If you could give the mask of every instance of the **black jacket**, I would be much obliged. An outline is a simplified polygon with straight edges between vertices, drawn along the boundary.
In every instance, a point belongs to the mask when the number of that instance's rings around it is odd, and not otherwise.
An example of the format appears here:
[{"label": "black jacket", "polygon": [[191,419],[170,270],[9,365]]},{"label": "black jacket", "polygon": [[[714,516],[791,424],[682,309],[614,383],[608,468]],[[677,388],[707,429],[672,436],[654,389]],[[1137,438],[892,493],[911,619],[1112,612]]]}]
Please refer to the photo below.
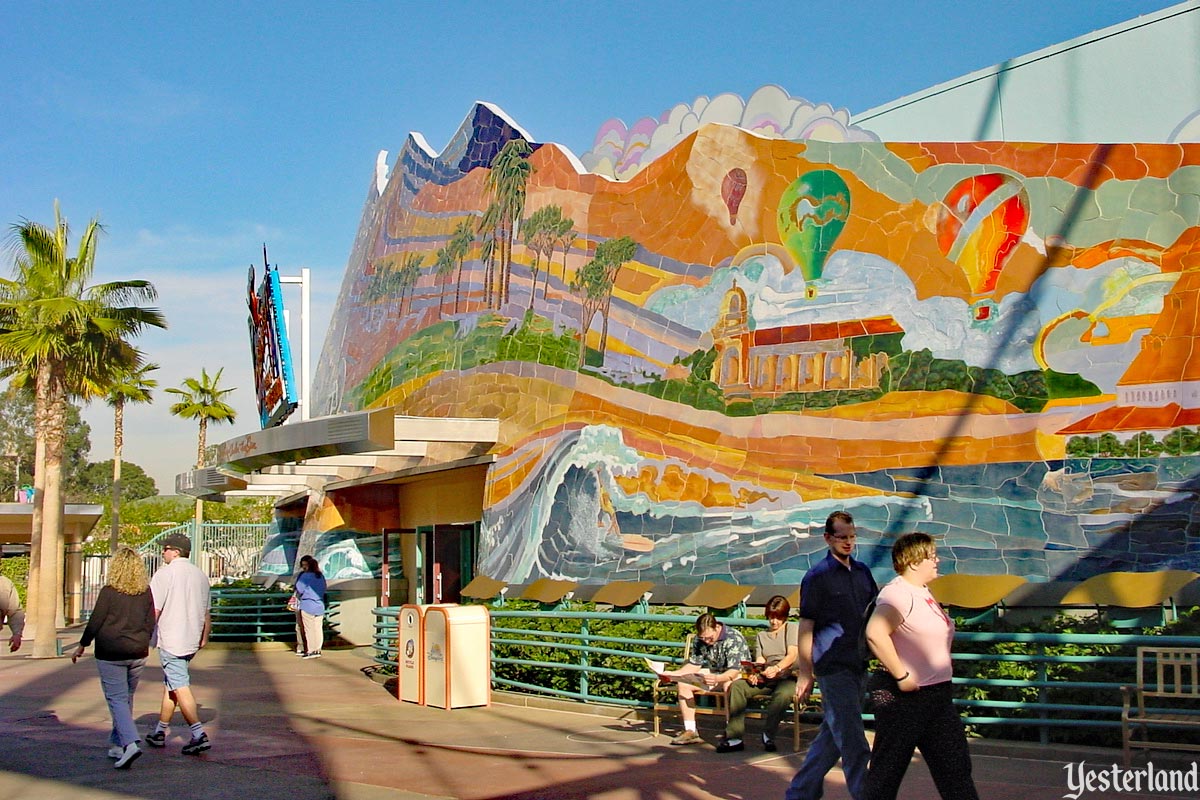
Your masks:
[{"label": "black jacket", "polygon": [[129,595],[119,592],[110,586],[104,586],[100,592],[80,642],[85,647],[95,640],[95,657],[100,660],[117,661],[144,658],[148,656],[151,637],[155,626],[155,616],[152,596],[149,589],[138,595]]}]

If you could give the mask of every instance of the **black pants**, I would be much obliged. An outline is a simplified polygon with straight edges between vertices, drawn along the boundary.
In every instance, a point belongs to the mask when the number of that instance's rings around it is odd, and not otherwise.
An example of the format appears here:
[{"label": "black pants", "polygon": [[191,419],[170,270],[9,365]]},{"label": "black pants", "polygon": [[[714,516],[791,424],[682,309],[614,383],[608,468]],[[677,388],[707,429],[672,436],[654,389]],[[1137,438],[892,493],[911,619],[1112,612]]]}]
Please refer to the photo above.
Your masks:
[{"label": "black pants", "polygon": [[891,707],[876,711],[876,732],[865,789],[865,800],[895,800],[899,789],[915,749],[919,748],[933,778],[942,800],[979,800],[971,775],[972,766],[962,721],[952,702],[953,691],[950,681],[909,692],[902,692]]}]

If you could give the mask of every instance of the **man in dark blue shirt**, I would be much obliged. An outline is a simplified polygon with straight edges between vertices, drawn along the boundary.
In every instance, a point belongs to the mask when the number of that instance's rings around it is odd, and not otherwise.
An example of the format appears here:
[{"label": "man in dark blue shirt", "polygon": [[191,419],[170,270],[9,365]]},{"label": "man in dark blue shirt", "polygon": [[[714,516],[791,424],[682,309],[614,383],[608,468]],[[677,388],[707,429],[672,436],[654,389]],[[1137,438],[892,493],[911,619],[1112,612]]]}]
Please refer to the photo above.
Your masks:
[{"label": "man in dark blue shirt", "polygon": [[829,515],[825,527],[825,539],[830,553],[803,576],[801,591],[797,678],[799,695],[806,699],[813,689],[814,678],[820,680],[823,721],[799,771],[795,775],[786,793],[786,800],[816,800],[822,796],[824,776],[841,759],[849,793],[854,800],[862,799],[869,754],[861,712],[866,656],[860,645],[864,611],[879,590],[867,566],[852,557],[857,537],[852,516],[842,510]]}]

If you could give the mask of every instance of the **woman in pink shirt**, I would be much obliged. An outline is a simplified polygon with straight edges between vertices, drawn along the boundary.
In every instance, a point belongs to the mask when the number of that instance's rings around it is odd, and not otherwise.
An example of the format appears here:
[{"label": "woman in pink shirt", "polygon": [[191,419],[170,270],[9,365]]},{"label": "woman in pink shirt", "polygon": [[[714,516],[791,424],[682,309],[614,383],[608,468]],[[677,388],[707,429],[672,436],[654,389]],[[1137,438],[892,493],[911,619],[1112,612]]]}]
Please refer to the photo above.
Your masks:
[{"label": "woman in pink shirt", "polygon": [[875,610],[866,627],[867,642],[885,669],[897,680],[900,690],[893,702],[876,709],[876,732],[865,789],[866,800],[894,800],[916,747],[921,750],[942,800],[979,800],[971,775],[972,767],[962,720],[953,705],[951,648],[955,625],[926,587],[938,574],[938,559],[932,537],[919,532],[899,537],[892,549],[893,567],[898,576],[880,590]]}]

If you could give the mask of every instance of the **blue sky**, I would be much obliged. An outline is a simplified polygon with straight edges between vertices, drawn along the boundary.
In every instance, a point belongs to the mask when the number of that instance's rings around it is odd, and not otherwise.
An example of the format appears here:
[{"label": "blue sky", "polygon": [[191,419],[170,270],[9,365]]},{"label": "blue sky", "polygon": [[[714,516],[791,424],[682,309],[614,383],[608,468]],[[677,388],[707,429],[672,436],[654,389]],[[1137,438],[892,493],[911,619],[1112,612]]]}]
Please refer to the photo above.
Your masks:
[{"label": "blue sky", "polygon": [[[284,275],[312,269],[314,360],[318,353],[380,149],[397,152],[409,130],[421,131],[436,149],[452,136],[476,99],[498,104],[537,140],[560,142],[579,155],[589,149],[598,128],[613,116],[631,123],[700,97],[732,92],[747,97],[763,84],[778,84],[795,96],[858,112],[955,77],[1173,4],[1164,0],[999,0],[801,4],[770,2],[501,3],[446,0],[442,3],[174,2],[28,3],[6,15],[0,36],[0,217],[5,228],[23,218],[51,223],[55,198],[77,231],[94,215],[108,228],[99,250],[97,280],[142,277],[155,283],[171,327],[137,342],[160,368],[160,386],[178,386],[185,377],[222,368],[240,419],[209,431],[210,443],[257,429],[245,318],[246,267],[260,264],[263,242]],[[195,458],[195,428],[168,415],[169,396],[160,390],[155,405],[127,412],[125,458],[145,467],[166,494]],[[92,460],[111,458],[111,413],[99,406],[85,414],[92,426]],[[288,290],[284,303],[298,310],[299,292]]]}]

